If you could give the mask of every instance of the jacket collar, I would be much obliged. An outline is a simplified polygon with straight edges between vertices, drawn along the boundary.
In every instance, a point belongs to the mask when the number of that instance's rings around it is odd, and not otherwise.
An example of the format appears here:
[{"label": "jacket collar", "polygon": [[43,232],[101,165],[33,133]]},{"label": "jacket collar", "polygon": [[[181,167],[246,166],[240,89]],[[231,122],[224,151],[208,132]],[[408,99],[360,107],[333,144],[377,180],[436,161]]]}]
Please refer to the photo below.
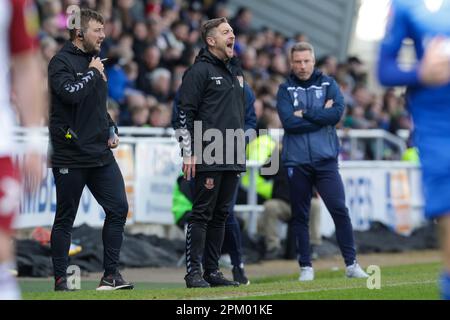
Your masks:
[{"label": "jacket collar", "polygon": [[296,84],[296,85],[301,87],[304,88],[310,87],[310,86],[315,84],[321,77],[323,74],[320,70],[316,69],[315,68],[310,78],[309,79],[304,81],[299,79],[294,73],[291,73],[289,77],[289,82],[292,83]]},{"label": "jacket collar", "polygon": [[83,56],[89,59],[90,59],[95,56],[94,55],[87,53],[83,51],[79,48],[74,45],[71,41],[67,41],[64,45],[62,49],[63,52],[67,52],[76,55]]},{"label": "jacket collar", "polygon": [[202,47],[195,59],[195,63],[202,61],[208,62],[215,65],[219,65],[223,66],[228,69],[228,65],[232,68],[236,68],[236,70],[240,70],[240,65],[239,60],[235,57],[231,58],[227,63],[221,60],[214,55],[205,47]]}]

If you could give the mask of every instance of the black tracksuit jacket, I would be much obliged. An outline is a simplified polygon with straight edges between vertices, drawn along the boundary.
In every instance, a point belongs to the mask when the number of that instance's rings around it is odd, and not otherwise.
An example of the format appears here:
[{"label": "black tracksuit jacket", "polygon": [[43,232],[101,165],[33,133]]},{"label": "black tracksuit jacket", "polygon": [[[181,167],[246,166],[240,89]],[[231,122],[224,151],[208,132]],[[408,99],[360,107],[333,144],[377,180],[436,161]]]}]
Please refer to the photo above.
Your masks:
[{"label": "black tracksuit jacket", "polygon": [[[196,171],[245,171],[245,141],[243,139],[239,145],[236,138],[234,146],[234,159],[233,163],[226,164],[227,151],[225,145],[226,129],[244,129],[245,115],[245,99],[242,72],[237,60],[233,57],[227,65],[212,54],[206,49],[202,49],[196,58],[195,62],[185,73],[180,89],[180,101],[178,119],[176,129],[188,129],[191,139],[191,150],[195,153],[195,144],[202,143],[202,152],[213,141],[199,141],[194,135],[194,121],[202,121],[202,137],[206,129],[217,129],[222,133],[223,141],[223,164],[216,163],[208,164],[204,162],[196,166]],[[244,160],[237,163],[236,159],[238,155]]]},{"label": "black tracksuit jacket", "polygon": [[107,112],[106,108],[107,100],[107,84],[102,78],[101,74],[97,69],[88,67],[93,56],[79,49],[68,41],[64,46],[51,60],[48,67],[49,88],[51,100],[49,122],[50,148],[50,166],[58,168],[85,168],[102,166],[111,163],[114,159],[113,154],[107,144],[111,127],[118,134],[117,128]]}]

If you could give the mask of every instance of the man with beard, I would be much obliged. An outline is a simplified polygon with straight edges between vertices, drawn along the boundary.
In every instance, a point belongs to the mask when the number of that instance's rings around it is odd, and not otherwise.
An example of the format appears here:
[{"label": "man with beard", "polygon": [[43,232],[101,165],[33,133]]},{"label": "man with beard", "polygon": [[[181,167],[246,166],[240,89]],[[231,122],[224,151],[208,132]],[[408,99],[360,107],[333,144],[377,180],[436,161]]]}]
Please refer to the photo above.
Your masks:
[{"label": "man with beard", "polygon": [[[186,264],[187,272],[185,279],[187,288],[218,286],[238,286],[239,282],[227,280],[219,270],[219,260],[225,232],[225,223],[239,179],[239,173],[245,171],[245,140],[243,135],[245,111],[244,81],[241,70],[233,54],[235,36],[225,17],[205,21],[202,27],[202,38],[206,45],[200,52],[194,64],[185,72],[179,93],[180,100],[177,129],[177,134],[181,139],[184,160],[183,167],[184,176],[188,180],[195,178],[194,186],[192,214],[188,221],[186,236]],[[213,132],[221,134],[209,143],[194,139],[194,121],[202,126],[201,138]],[[234,138],[226,144],[226,132],[232,131],[237,138],[237,144]],[[214,155],[208,156],[206,151],[214,149]],[[241,139],[238,133],[240,129],[242,134]]]},{"label": "man with beard", "polygon": [[117,148],[119,141],[117,127],[106,111],[107,85],[103,64],[98,56],[101,44],[105,38],[103,17],[95,11],[82,9],[74,20],[81,23],[70,30],[70,39],[58,53],[53,57],[48,66],[49,84],[51,102],[49,122],[50,144],[50,162],[55,180],[57,202],[55,218],[51,236],[51,244],[55,281],[55,291],[68,291],[66,271],[68,266],[68,255],[71,239],[71,233],[83,188],[87,186],[106,213],[102,235],[104,250],[104,275],[97,290],[133,289],[133,285],[125,281],[118,271],[119,257],[128,210],[128,206],[122,174],[110,149]]}]

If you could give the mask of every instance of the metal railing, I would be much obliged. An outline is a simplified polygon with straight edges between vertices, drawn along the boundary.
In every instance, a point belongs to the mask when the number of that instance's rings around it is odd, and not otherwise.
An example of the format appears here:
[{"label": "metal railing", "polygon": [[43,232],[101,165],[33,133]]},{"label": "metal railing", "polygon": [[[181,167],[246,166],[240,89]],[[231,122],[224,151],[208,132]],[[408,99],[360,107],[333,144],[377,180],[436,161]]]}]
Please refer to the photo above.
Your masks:
[{"label": "metal railing", "polygon": [[[362,139],[374,139],[376,146],[376,160],[383,160],[383,151],[385,141],[397,148],[402,154],[406,148],[406,143],[400,138],[386,131],[373,129],[375,130],[338,130],[338,136],[342,139],[349,138],[352,146],[351,151],[353,153],[353,148],[357,146],[358,141]],[[258,205],[257,201],[256,182],[257,173],[262,164],[255,161],[247,161],[247,166],[249,174],[249,186],[247,196],[247,205],[235,205],[235,211],[248,215],[248,231],[251,236],[257,234],[257,222],[258,216],[264,209],[263,205]],[[120,127],[119,132],[121,137],[121,141],[135,145],[137,141],[151,141],[155,143],[176,143],[174,136],[174,130],[170,128],[151,128],[129,127]],[[22,141],[26,138],[27,129],[20,127],[16,127],[14,136],[16,141]],[[269,131],[271,135],[275,136],[277,140],[282,138],[283,130],[279,129]],[[42,128],[42,133],[48,136],[48,128]],[[367,169],[374,164],[373,163],[367,163]]]},{"label": "metal railing", "polygon": [[[404,139],[391,133],[381,129],[376,129],[358,130],[354,129],[348,130],[344,129],[342,130],[337,130],[338,137],[341,139],[350,139],[352,147],[350,152],[356,151],[358,140],[364,140],[371,139],[375,140],[376,145],[375,160],[383,160],[383,153],[384,143],[386,142],[397,148],[401,154],[406,150],[406,143]],[[174,136],[174,130],[170,128],[134,127],[119,127],[120,136],[141,137],[170,137]],[[284,133],[284,129],[271,129],[270,131],[271,135],[281,138]],[[17,136],[24,136],[28,129],[22,127],[17,127],[13,130]],[[44,126],[41,131],[44,134],[48,135],[48,129]]]},{"label": "metal railing", "polygon": [[350,159],[355,159],[356,157],[354,154],[358,147],[358,140],[375,140],[375,160],[383,160],[385,146],[385,142],[387,142],[397,149],[400,155],[404,153],[407,147],[405,140],[391,133],[381,129],[367,129],[365,130],[337,130],[338,137],[342,140],[347,138],[350,139],[351,148],[350,149]]}]

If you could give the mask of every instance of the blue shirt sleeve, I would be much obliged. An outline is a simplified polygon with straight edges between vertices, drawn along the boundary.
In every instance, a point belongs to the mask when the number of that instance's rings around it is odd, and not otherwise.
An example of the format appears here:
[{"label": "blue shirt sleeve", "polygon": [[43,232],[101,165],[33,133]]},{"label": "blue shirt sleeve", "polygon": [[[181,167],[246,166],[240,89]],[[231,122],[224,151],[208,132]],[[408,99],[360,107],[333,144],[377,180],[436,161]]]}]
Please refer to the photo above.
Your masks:
[{"label": "blue shirt sleeve", "polygon": [[256,129],[256,115],[254,105],[255,99],[256,101],[255,96],[252,90],[248,84],[244,82],[244,87],[246,104],[245,117],[245,121],[244,130],[246,131],[250,129]]},{"label": "blue shirt sleeve", "polygon": [[391,6],[391,10],[385,36],[381,44],[378,59],[378,68],[377,72],[380,83],[385,86],[411,86],[419,84],[418,69],[418,63],[412,70],[406,71],[400,69],[397,59],[404,39],[410,36],[411,31],[409,26],[408,13],[406,9],[402,5],[400,1],[393,0]]},{"label": "blue shirt sleeve", "polygon": [[313,132],[318,130],[322,127],[309,121],[301,118],[294,115],[294,111],[290,97],[286,87],[282,83],[279,87],[277,95],[277,110],[284,129],[287,133],[298,134]]}]

